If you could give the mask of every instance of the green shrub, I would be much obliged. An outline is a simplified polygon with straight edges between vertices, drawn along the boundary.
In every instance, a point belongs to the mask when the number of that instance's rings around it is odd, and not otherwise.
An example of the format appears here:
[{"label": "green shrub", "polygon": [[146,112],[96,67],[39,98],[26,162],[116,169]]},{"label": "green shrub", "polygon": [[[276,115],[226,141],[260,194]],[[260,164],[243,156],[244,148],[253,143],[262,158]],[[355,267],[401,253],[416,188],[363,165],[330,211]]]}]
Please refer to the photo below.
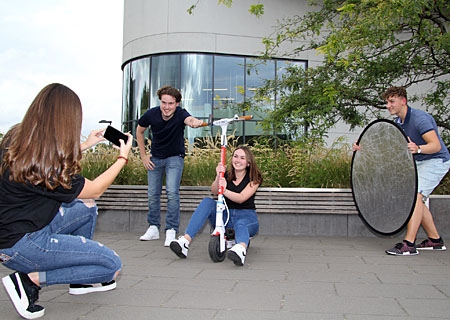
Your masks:
[{"label": "green shrub", "polygon": [[[268,140],[252,141],[251,146],[257,162],[263,173],[264,178],[263,187],[345,188],[351,188],[350,176],[352,152],[348,143],[344,138],[339,138],[329,148],[315,141],[287,142],[281,144],[278,140],[276,148],[273,147],[274,141]],[[220,135],[186,145],[187,154],[185,158],[185,165],[182,178],[182,185],[201,186],[209,186],[215,177],[215,169],[220,159]],[[85,153],[82,162],[82,175],[90,179],[94,179],[116,161],[119,151],[106,144],[101,144]],[[147,172],[143,166],[137,148],[133,148],[129,158],[129,162],[115,180],[113,184],[126,185],[147,185]],[[450,175],[448,173],[433,194],[450,194]],[[228,137],[227,158],[228,164],[233,150],[238,146],[238,139],[233,136]]]},{"label": "green shrub", "polygon": [[[93,180],[107,169],[116,161],[119,154],[118,150],[106,144],[98,144],[97,146],[85,152],[81,163],[82,169],[81,174],[87,178]],[[147,172],[142,163],[137,148],[133,148],[128,158],[128,163],[119,174],[114,181],[114,184],[123,185],[147,185]]]},{"label": "green shrub", "polygon": [[[261,142],[252,141],[252,150],[264,176],[263,186],[268,187],[327,187],[350,188],[349,178],[351,154],[348,147],[344,148],[344,143],[334,144],[331,148],[327,148],[309,143],[286,143],[273,148],[273,142],[269,140]],[[211,184],[215,177],[215,169],[220,159],[220,136],[210,138],[191,144],[186,145],[187,154],[185,158],[185,165],[182,178],[182,185],[202,186]],[[117,159],[119,151],[104,143],[85,153],[82,161],[83,175],[89,179],[93,179],[104,171]],[[129,162],[115,180],[113,184],[143,185],[147,184],[147,173],[142,164],[137,148],[133,148],[132,152],[129,158]],[[232,136],[228,138],[227,159],[228,164],[233,150],[238,146],[238,139]]]},{"label": "green shrub", "polygon": [[[337,140],[329,147],[320,144],[315,141],[287,142],[280,143],[265,139],[255,140],[250,143],[257,162],[263,173],[264,181],[262,186],[269,187],[351,188],[350,173],[352,152],[348,143],[342,138]],[[215,169],[220,159],[220,135],[186,145],[187,154],[185,158],[185,165],[182,178],[182,185],[201,186],[209,186],[215,177]],[[93,180],[102,173],[118,159],[119,151],[108,144],[102,143],[84,153],[82,161],[82,175],[89,179]],[[143,166],[137,148],[133,148],[129,156],[129,162],[115,179],[114,184],[123,185],[147,185],[147,171]],[[447,174],[436,189],[433,194],[450,194],[450,174]],[[232,152],[238,145],[238,139],[233,136],[228,137],[227,160],[228,164]]]}]

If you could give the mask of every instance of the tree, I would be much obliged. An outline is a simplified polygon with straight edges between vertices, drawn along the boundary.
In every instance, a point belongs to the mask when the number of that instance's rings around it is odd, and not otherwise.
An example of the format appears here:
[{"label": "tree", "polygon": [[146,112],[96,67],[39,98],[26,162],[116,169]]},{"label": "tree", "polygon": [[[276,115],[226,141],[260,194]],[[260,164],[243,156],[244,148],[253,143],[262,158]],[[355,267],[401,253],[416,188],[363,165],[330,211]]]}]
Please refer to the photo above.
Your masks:
[{"label": "tree", "polygon": [[419,85],[431,85],[430,89],[426,92],[409,97],[410,102],[420,100],[425,109],[433,115],[447,142],[450,142],[450,38],[450,3],[446,0],[325,0],[313,5],[314,9],[302,16],[295,16],[281,21],[274,33],[263,40],[266,45],[265,57],[272,57],[283,42],[290,41],[302,44],[287,54],[295,55],[306,50],[316,50],[323,54],[324,60],[322,65],[304,70],[297,68],[290,68],[287,74],[280,79],[268,81],[265,87],[260,90],[259,95],[276,94],[281,98],[276,109],[270,112],[270,116],[266,121],[266,127],[271,123],[280,126],[286,119],[286,114],[290,115],[288,120],[300,127],[306,124],[315,129],[317,134],[323,134],[338,121],[344,121],[352,127],[365,124],[385,107],[380,95],[389,85],[402,85],[407,88]]},{"label": "tree", "polygon": [[[254,15],[258,17],[264,14],[264,5],[261,3],[257,3],[259,4],[254,4],[250,5],[249,12]],[[195,9],[198,5],[200,1],[201,0],[197,0],[196,3],[191,5],[187,10],[188,14],[193,14]],[[218,4],[220,4],[224,5],[231,8],[233,0],[218,0]]]},{"label": "tree", "polygon": [[[264,124],[266,128],[285,129],[287,122],[293,133],[303,130],[306,125],[310,128],[310,132],[322,136],[339,121],[343,121],[352,127],[365,125],[369,120],[379,116],[379,111],[385,107],[379,96],[390,85],[401,85],[406,87],[431,86],[426,92],[410,96],[409,101],[420,101],[422,105],[435,119],[438,125],[443,131],[443,138],[450,143],[450,1],[443,0],[309,0],[312,10],[301,16],[295,16],[281,20],[272,34],[262,39],[266,46],[265,59],[278,55],[294,57],[305,50],[315,50],[323,54],[323,65],[306,69],[291,67],[281,79],[269,81],[259,91],[259,97],[277,96],[277,108],[268,111],[269,115]],[[284,42],[299,43],[291,52],[277,52]],[[264,13],[264,5],[259,0],[259,4],[251,6],[249,11],[257,16]],[[219,0],[219,4],[232,5],[232,0]]]}]

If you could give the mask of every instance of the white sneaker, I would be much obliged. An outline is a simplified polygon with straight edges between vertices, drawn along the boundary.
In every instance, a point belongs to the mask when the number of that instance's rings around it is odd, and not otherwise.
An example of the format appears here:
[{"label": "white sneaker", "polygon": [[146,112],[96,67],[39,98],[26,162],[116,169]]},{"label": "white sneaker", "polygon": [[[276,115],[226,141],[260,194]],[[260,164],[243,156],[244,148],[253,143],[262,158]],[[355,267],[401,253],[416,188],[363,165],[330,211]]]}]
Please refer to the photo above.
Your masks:
[{"label": "white sneaker", "polygon": [[156,226],[152,225],[147,229],[147,230],[144,235],[141,236],[140,239],[142,241],[156,240],[160,237],[158,228]]},{"label": "white sneaker", "polygon": [[174,240],[175,240],[176,235],[176,231],[173,229],[170,229],[166,230],[166,238],[164,244],[165,247],[169,247],[171,242]]},{"label": "white sneaker", "polygon": [[188,253],[189,247],[189,242],[184,236],[180,236],[178,240],[174,240],[170,243],[170,247],[173,252],[179,257],[182,258],[186,258]]},{"label": "white sneaker", "polygon": [[235,265],[242,266],[244,265],[246,255],[246,251],[245,247],[240,244],[236,244],[229,250],[227,255],[229,259],[233,261]]}]

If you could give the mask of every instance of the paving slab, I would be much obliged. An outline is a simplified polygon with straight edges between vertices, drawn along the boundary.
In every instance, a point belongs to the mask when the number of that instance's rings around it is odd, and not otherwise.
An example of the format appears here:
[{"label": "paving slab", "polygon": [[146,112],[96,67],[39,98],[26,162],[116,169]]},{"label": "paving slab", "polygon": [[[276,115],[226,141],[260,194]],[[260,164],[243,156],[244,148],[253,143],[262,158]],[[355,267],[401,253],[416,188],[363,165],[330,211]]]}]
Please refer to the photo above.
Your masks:
[{"label": "paving slab", "polygon": [[[358,238],[342,237],[258,236],[252,239],[245,265],[237,268],[229,259],[219,263],[212,262],[208,254],[209,235],[201,234],[193,241],[187,259],[179,259],[163,243],[164,239],[144,242],[139,240],[140,233],[130,232],[97,232],[95,239],[116,250],[123,260],[123,269],[116,289],[108,292],[74,296],[68,295],[68,285],[59,285],[41,288],[39,303],[47,308],[43,319],[106,320],[175,319],[179,318],[200,320],[305,319],[365,319],[370,320],[393,319],[400,320],[437,319],[450,319],[450,251],[437,252],[423,251],[417,256],[403,257],[388,256],[383,252],[402,239],[398,238],[364,237]],[[0,319],[20,319],[4,289],[0,289]],[[0,276],[6,276],[11,271],[1,266]]]}]

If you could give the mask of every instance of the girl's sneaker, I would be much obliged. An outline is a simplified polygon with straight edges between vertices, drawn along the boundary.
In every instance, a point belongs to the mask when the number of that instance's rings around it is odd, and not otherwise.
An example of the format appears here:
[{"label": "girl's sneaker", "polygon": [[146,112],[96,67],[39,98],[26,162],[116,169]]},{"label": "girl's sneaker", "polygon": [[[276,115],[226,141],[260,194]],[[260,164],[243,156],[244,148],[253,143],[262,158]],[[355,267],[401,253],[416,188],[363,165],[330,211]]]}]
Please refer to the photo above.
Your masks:
[{"label": "girl's sneaker", "polygon": [[4,286],[19,315],[26,319],[34,319],[44,316],[45,310],[42,306],[35,304],[39,297],[39,293],[40,287],[33,283],[29,278],[27,274],[19,272],[16,272],[2,278]]},{"label": "girl's sneaker", "polygon": [[81,295],[94,292],[103,292],[115,289],[117,285],[114,279],[113,281],[103,283],[93,284],[70,284],[69,289],[69,294],[76,295]]},{"label": "girl's sneaker", "polygon": [[239,266],[243,266],[245,261],[246,254],[246,250],[245,247],[240,244],[236,244],[229,250],[227,255],[230,260],[232,260],[235,265]]},{"label": "girl's sneaker", "polygon": [[186,258],[188,253],[189,247],[189,242],[184,236],[180,236],[177,240],[173,240],[170,244],[170,247],[173,252],[179,257],[182,258]]}]

